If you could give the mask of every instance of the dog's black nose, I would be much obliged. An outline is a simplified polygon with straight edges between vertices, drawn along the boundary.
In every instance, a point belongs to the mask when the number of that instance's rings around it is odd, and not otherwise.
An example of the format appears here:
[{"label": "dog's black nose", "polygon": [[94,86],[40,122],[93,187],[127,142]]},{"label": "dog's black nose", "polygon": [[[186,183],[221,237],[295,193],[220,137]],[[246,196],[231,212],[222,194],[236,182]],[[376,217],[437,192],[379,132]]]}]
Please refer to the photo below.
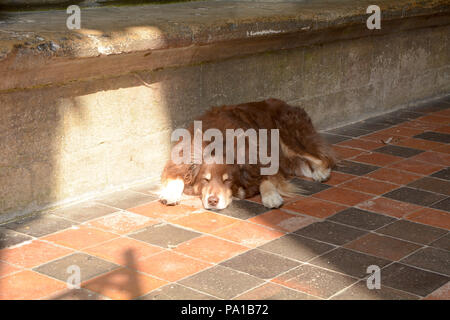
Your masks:
[{"label": "dog's black nose", "polygon": [[216,206],[219,200],[218,197],[214,196],[210,196],[208,199],[208,204],[211,206]]}]

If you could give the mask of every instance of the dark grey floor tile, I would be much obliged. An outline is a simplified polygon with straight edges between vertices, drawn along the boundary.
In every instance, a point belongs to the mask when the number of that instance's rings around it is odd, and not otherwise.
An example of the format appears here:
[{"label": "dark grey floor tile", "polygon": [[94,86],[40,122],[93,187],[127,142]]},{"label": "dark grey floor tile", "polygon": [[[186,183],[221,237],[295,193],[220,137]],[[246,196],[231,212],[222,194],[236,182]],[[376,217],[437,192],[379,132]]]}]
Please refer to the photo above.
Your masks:
[{"label": "dark grey floor tile", "polygon": [[21,243],[27,241],[32,240],[32,237],[19,233],[15,231],[0,227],[0,249],[6,248],[9,247],[20,244]]},{"label": "dark grey floor tile", "polygon": [[319,182],[303,180],[304,179],[301,179],[295,178],[291,180],[292,183],[300,188],[306,192],[302,193],[304,195],[311,195],[327,189],[331,187],[327,185]]},{"label": "dark grey floor tile", "polygon": [[174,226],[169,224],[157,224],[142,229],[127,236],[142,241],[152,244],[167,248],[171,247],[176,246],[181,243],[192,239],[201,235],[201,234]]},{"label": "dark grey floor tile", "polygon": [[259,247],[259,249],[281,255],[288,258],[297,260],[305,262],[334,248],[335,246],[321,242],[307,238],[293,234],[288,234],[263,245]]},{"label": "dark grey floor tile", "polygon": [[39,237],[59,231],[71,227],[78,223],[75,223],[58,216],[50,214],[36,214],[24,218],[7,224],[3,227],[35,237]]},{"label": "dark grey floor tile", "polygon": [[427,245],[445,235],[447,232],[446,230],[425,225],[404,220],[399,220],[376,231],[379,233],[391,236],[397,238],[413,242]]},{"label": "dark grey floor tile", "polygon": [[395,218],[386,216],[352,207],[342,211],[328,218],[329,220],[355,227],[367,230],[374,230],[379,228],[383,226],[396,220]]},{"label": "dark grey floor tile", "polygon": [[375,265],[381,268],[392,262],[382,258],[375,257],[343,248],[338,248],[316,258],[309,262],[311,264],[359,278],[363,278],[369,275],[367,272],[367,266]]},{"label": "dark grey floor tile", "polygon": [[47,297],[43,300],[109,300],[109,299],[97,293],[88,290],[83,288],[79,288],[81,289],[66,289],[62,291],[58,292]]},{"label": "dark grey floor tile", "polygon": [[450,278],[442,275],[418,269],[413,267],[398,263],[394,263],[381,270],[382,283],[387,286],[424,297],[449,281]]},{"label": "dark grey floor tile", "polygon": [[394,117],[403,119],[407,120],[411,120],[416,119],[424,115],[422,114],[424,113],[416,112],[406,109],[400,109],[389,114]]},{"label": "dark grey floor tile", "polygon": [[399,262],[420,268],[436,272],[450,276],[450,252],[443,250],[430,247],[425,247],[427,248],[423,248],[409,256]]},{"label": "dark grey floor tile", "polygon": [[78,266],[80,269],[80,278],[82,282],[104,273],[111,271],[119,267],[118,265],[90,255],[82,253],[75,253],[68,256],[52,261],[40,266],[33,268],[34,271],[38,272],[63,281],[68,281],[71,275],[72,274],[67,271],[70,266]]},{"label": "dark grey floor tile", "polygon": [[402,187],[397,189],[396,189],[385,194],[382,196],[392,199],[400,201],[424,206],[428,206],[441,200],[445,198],[445,196],[438,194],[422,190],[419,190],[407,187]]},{"label": "dark grey floor tile", "polygon": [[350,137],[338,135],[327,133],[322,133],[320,134],[328,143],[333,144],[337,144],[337,143],[351,139]]},{"label": "dark grey floor tile", "polygon": [[408,158],[421,153],[425,151],[406,147],[391,145],[386,145],[375,150],[373,151],[382,153],[401,157]]},{"label": "dark grey floor tile", "polygon": [[388,128],[388,127],[393,126],[389,123],[383,122],[361,121],[352,126],[353,128],[367,131],[372,132]]},{"label": "dark grey floor tile", "polygon": [[391,126],[399,124],[404,122],[407,120],[402,118],[396,117],[394,113],[389,113],[387,114],[381,115],[376,117],[372,117],[372,118],[366,120],[366,122],[371,123],[382,123],[387,124]]},{"label": "dark grey floor tile", "polygon": [[415,138],[427,140],[437,142],[446,143],[450,143],[450,134],[441,133],[429,131],[428,132],[424,132],[413,137]]},{"label": "dark grey floor tile", "polygon": [[[222,210],[216,210],[221,214],[229,216],[240,219],[248,219],[268,211],[270,210],[261,204],[245,200],[233,200],[231,204],[226,208]],[[210,211],[215,211],[214,209]]]},{"label": "dark grey floor tile", "polygon": [[339,162],[336,167],[335,170],[336,171],[349,174],[361,176],[365,175],[369,173],[378,169],[380,168],[377,166],[369,165],[345,160]]},{"label": "dark grey floor tile", "polygon": [[349,126],[345,126],[327,131],[327,133],[351,137],[357,137],[371,133],[371,131],[358,129],[357,126],[353,125],[347,125]]},{"label": "dark grey floor tile", "polygon": [[367,232],[357,229],[338,224],[328,221],[324,221],[322,222],[317,222],[307,226],[299,230],[295,231],[295,235],[296,234],[310,238],[329,243],[336,245],[342,245],[359,237],[367,233]]},{"label": "dark grey floor tile", "polygon": [[450,233],[447,233],[446,235],[438,239],[429,245],[431,246],[445,250],[450,251]]},{"label": "dark grey floor tile", "polygon": [[179,281],[183,285],[207,293],[222,299],[230,299],[242,293],[263,283],[263,280],[220,266],[216,266]]},{"label": "dark grey floor tile", "polygon": [[383,286],[382,282],[380,289],[368,289],[366,280],[362,280],[357,283],[346,289],[342,292],[333,297],[332,300],[417,300],[421,297],[415,295],[406,293],[401,291],[384,286]]},{"label": "dark grey floor tile", "polygon": [[275,281],[290,288],[323,298],[328,298],[347,287],[358,281],[355,278],[309,265],[302,265],[278,277]]},{"label": "dark grey floor tile", "polygon": [[119,210],[100,204],[91,201],[89,202],[85,202],[74,205],[56,210],[52,212],[52,214],[71,220],[79,222],[83,222],[103,216],[115,212]]},{"label": "dark grey floor tile", "polygon": [[246,252],[222,263],[220,265],[249,274],[262,279],[270,279],[299,265],[299,263],[267,252],[256,249]]},{"label": "dark grey floor tile", "polygon": [[447,180],[450,180],[450,167],[447,167],[431,175],[431,177],[434,177]]},{"label": "dark grey floor tile", "polygon": [[450,212],[450,197],[447,198],[432,205],[431,207],[437,209],[445,211]]},{"label": "dark grey floor tile", "polygon": [[180,285],[175,283],[171,283],[161,288],[155,290],[139,298],[139,300],[218,300],[211,296],[191,289]]},{"label": "dark grey floor tile", "polygon": [[151,202],[158,199],[157,196],[153,195],[136,192],[129,190],[124,191],[120,191],[94,200],[98,202],[115,208],[126,209],[132,208],[138,206]]},{"label": "dark grey floor tile", "polygon": [[410,187],[424,190],[437,193],[444,194],[450,196],[450,181],[446,181],[444,180],[431,177],[425,177],[423,178],[415,181],[407,185]]},{"label": "dark grey floor tile", "polygon": [[261,286],[251,290],[235,298],[237,300],[315,300],[319,299],[310,295],[294,290],[272,283],[268,283]]},{"label": "dark grey floor tile", "polygon": [[445,109],[448,108],[448,104],[447,104],[441,100],[437,101],[435,101],[420,105],[421,106],[418,106],[410,108],[412,111],[417,112],[426,113],[430,113],[440,111]]}]

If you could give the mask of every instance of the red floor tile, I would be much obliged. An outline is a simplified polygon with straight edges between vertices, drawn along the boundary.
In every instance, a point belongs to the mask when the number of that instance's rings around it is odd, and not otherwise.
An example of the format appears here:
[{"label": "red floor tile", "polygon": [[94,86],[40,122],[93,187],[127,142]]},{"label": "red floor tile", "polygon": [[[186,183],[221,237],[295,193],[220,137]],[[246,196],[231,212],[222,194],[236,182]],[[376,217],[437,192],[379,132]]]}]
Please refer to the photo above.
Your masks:
[{"label": "red floor tile", "polygon": [[353,206],[359,203],[367,200],[372,198],[373,196],[352,190],[344,189],[340,187],[336,187],[327,189],[318,193],[313,195],[313,197],[334,202],[339,203],[345,205]]},{"label": "red floor tile", "polygon": [[127,238],[118,238],[89,248],[84,250],[85,252],[99,257],[106,260],[122,265],[132,267],[137,263],[136,261],[144,259],[163,250],[162,248],[136,240]]},{"label": "red floor tile", "polygon": [[335,171],[332,171],[331,174],[330,179],[325,182],[328,185],[336,186],[346,181],[356,178],[357,176],[352,175]]},{"label": "red floor tile", "polygon": [[424,208],[407,216],[406,219],[417,222],[437,227],[446,229],[450,229],[450,213],[434,209],[428,208]]},{"label": "red floor tile", "polygon": [[381,147],[385,145],[384,144],[380,142],[376,141],[372,141],[357,139],[354,139],[350,140],[346,140],[337,144],[337,146],[341,146],[348,147],[365,150],[368,151],[376,149]]},{"label": "red floor tile", "polygon": [[393,144],[406,147],[423,150],[433,150],[440,147],[444,145],[445,144],[437,142],[426,140],[413,138],[410,138],[403,140],[393,143],[391,144]]},{"label": "red floor tile", "polygon": [[435,129],[434,131],[437,132],[450,134],[450,125],[446,125]]},{"label": "red floor tile", "polygon": [[365,193],[376,194],[380,195],[390,191],[399,187],[400,186],[391,183],[374,180],[363,177],[361,177],[342,184],[339,186],[342,188],[350,189],[363,192]]},{"label": "red floor tile", "polygon": [[428,115],[415,119],[418,121],[424,122],[428,122],[442,124],[448,124],[450,121],[450,117],[447,117],[438,115],[437,116],[436,113]]},{"label": "red floor tile", "polygon": [[366,154],[360,155],[355,158],[351,159],[354,161],[381,166],[383,166],[402,160],[403,158],[391,155],[373,152],[373,153]]},{"label": "red floor tile", "polygon": [[358,207],[365,210],[388,215],[393,216],[399,218],[416,211],[423,207],[416,205],[381,197],[379,198],[370,200],[359,204]]},{"label": "red floor tile", "polygon": [[9,248],[0,250],[0,259],[18,266],[26,268],[30,268],[47,262],[68,254],[72,252],[72,250],[65,248],[53,245],[52,244],[37,240],[27,244],[17,247]]},{"label": "red floor tile", "polygon": [[348,248],[372,255],[391,260],[396,261],[401,259],[407,255],[420,248],[420,246],[409,242],[404,241],[394,238],[371,233],[368,234],[343,246]]},{"label": "red floor tile", "polygon": [[301,199],[283,206],[283,209],[289,210],[305,214],[322,219],[332,215],[347,208],[348,207],[329,202],[310,197],[305,197]]},{"label": "red floor tile", "polygon": [[82,284],[82,287],[115,300],[120,300],[133,299],[143,295],[168,283],[167,282],[137,272],[126,268],[121,268],[95,278],[88,281]]},{"label": "red floor tile", "polygon": [[306,216],[302,216],[288,213],[281,210],[272,210],[265,213],[259,215],[248,220],[248,221],[282,231],[287,232],[292,232],[297,230],[312,223],[318,221],[312,217]]},{"label": "red floor tile", "polygon": [[181,244],[174,251],[205,261],[212,263],[218,263],[222,261],[230,258],[245,251],[249,250],[248,248],[231,242],[209,236],[201,236],[203,237],[196,238]]},{"label": "red floor tile", "polygon": [[445,145],[434,149],[434,151],[443,153],[450,154],[450,144],[447,144]]},{"label": "red floor tile", "polygon": [[214,235],[224,239],[230,240],[245,246],[250,247],[256,247],[261,245],[271,240],[281,237],[284,233],[280,231],[270,229],[244,221],[239,222],[224,228],[214,233]]},{"label": "red floor tile", "polygon": [[443,125],[439,123],[426,122],[422,121],[412,120],[414,121],[409,121],[401,124],[399,127],[407,127],[411,128],[420,129],[424,131],[432,131],[437,128]]},{"label": "red floor tile", "polygon": [[419,134],[423,132],[423,130],[414,128],[406,127],[400,125],[398,126],[397,126],[386,129],[379,131],[379,133],[396,136],[409,137],[411,137]]},{"label": "red floor tile", "polygon": [[419,174],[424,175],[429,175],[444,168],[443,166],[423,162],[411,159],[408,159],[401,161],[388,166],[388,168],[402,170]]},{"label": "red floor tile", "polygon": [[450,300],[450,282],[448,282],[448,283],[436,290],[426,297],[424,300]]},{"label": "red floor tile", "polygon": [[8,275],[19,271],[23,269],[11,265],[5,262],[1,262],[0,260],[0,278]]},{"label": "red floor tile", "polygon": [[416,155],[411,159],[414,160],[432,163],[438,165],[446,166],[450,166],[450,155],[444,153],[429,151]]},{"label": "red floor tile", "polygon": [[89,222],[87,225],[107,231],[113,232],[121,234],[125,234],[138,229],[151,225],[158,223],[158,221],[154,219],[149,218],[145,216],[125,211],[121,211],[104,216],[97,219]]},{"label": "red floor tile", "polygon": [[336,153],[337,157],[340,159],[348,159],[356,156],[362,153],[364,151],[360,150],[334,145],[333,148]]},{"label": "red floor tile", "polygon": [[114,238],[118,238],[118,235],[112,233],[94,229],[90,227],[85,226],[82,226],[66,230],[61,232],[50,235],[43,238],[42,239],[64,246],[78,250],[89,247]]},{"label": "red floor tile", "polygon": [[177,281],[183,278],[198,272],[210,266],[210,264],[193,259],[176,253],[171,251],[165,251],[138,262],[137,269],[138,270],[168,281]]},{"label": "red floor tile", "polygon": [[421,178],[419,175],[398,170],[386,168],[381,168],[367,175],[367,177],[383,181],[391,182],[397,184],[404,185]]},{"label": "red floor tile", "polygon": [[375,133],[370,134],[360,137],[359,138],[363,140],[367,140],[379,142],[385,144],[397,142],[407,139],[406,137],[402,136],[379,132],[375,132]]},{"label": "red floor tile", "polygon": [[190,214],[189,216],[184,217],[176,219],[169,220],[173,223],[202,232],[212,233],[222,228],[232,224],[238,222],[239,220],[221,215],[216,213],[204,211],[204,212]]},{"label": "red floor tile", "polygon": [[42,298],[65,288],[66,284],[63,282],[55,280],[32,271],[24,271],[0,278],[0,300],[25,300]]},{"label": "red floor tile", "polygon": [[184,205],[167,206],[158,201],[156,201],[145,205],[132,208],[126,210],[128,211],[146,216],[151,218],[167,220],[172,219],[179,218],[190,214],[199,210],[196,208]]}]

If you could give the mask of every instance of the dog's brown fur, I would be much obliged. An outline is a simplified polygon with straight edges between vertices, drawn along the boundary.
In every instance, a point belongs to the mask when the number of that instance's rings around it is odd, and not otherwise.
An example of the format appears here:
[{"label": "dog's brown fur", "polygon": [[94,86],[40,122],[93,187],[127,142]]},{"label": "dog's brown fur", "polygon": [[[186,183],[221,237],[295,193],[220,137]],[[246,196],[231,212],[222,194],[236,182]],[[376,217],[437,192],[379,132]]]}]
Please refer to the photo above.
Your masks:
[{"label": "dog's brown fur", "polygon": [[[281,206],[280,201],[269,201],[275,191],[281,194],[288,194],[295,189],[288,182],[288,177],[304,175],[309,176],[316,180],[322,181],[328,179],[330,170],[335,165],[335,159],[331,147],[316,133],[310,118],[301,107],[293,107],[278,99],[268,99],[263,101],[228,106],[216,107],[206,113],[198,119],[202,121],[202,132],[210,128],[215,128],[221,131],[225,137],[225,129],[241,129],[246,130],[252,128],[256,130],[261,129],[279,129],[280,146],[279,157],[279,171],[275,175],[265,176],[260,174],[262,163],[252,164],[209,164],[174,164],[170,159],[166,165],[162,175],[162,182],[165,187],[174,180],[179,181],[178,191],[183,185],[185,194],[201,195],[205,207],[209,207],[208,199],[204,199],[205,193],[214,200],[214,194],[210,191],[219,192],[229,191],[231,202],[231,194],[240,198],[246,198],[261,193],[264,205],[271,207]],[[166,195],[172,190],[166,190],[166,194],[161,197],[162,201],[167,204],[176,204],[177,200],[181,194],[174,197]],[[188,130],[194,135],[193,124]],[[246,144],[248,154],[248,138]],[[269,199],[265,204],[264,198]]]}]

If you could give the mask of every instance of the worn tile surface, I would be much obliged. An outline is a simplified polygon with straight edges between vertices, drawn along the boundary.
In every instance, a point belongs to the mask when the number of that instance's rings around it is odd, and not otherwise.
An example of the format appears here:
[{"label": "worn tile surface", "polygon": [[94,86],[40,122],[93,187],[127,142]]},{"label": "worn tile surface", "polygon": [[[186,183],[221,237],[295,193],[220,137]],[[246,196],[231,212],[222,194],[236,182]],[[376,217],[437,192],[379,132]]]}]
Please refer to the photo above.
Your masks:
[{"label": "worn tile surface", "polygon": [[450,278],[446,276],[426,271],[399,263],[395,263],[383,269],[383,284],[390,287],[412,293],[424,297],[448,282]]},{"label": "worn tile surface", "polygon": [[285,258],[263,251],[256,249],[249,251],[224,262],[221,265],[255,276],[262,279],[270,279],[299,265],[299,263],[289,259]]},{"label": "worn tile surface", "polygon": [[395,218],[367,211],[352,207],[336,214],[328,218],[329,220],[337,222],[358,228],[368,230],[372,230],[377,229],[383,226],[396,220]]},{"label": "worn tile surface", "polygon": [[342,245],[348,242],[360,237],[367,232],[361,230],[328,221],[318,222],[301,229],[295,232],[295,234],[325,242],[336,245]]},{"label": "worn tile surface", "polygon": [[242,293],[263,283],[264,281],[253,276],[249,275],[220,266],[215,266],[215,267],[208,269],[183,280],[179,282],[185,286],[190,287],[199,291],[224,299],[231,299]]}]

